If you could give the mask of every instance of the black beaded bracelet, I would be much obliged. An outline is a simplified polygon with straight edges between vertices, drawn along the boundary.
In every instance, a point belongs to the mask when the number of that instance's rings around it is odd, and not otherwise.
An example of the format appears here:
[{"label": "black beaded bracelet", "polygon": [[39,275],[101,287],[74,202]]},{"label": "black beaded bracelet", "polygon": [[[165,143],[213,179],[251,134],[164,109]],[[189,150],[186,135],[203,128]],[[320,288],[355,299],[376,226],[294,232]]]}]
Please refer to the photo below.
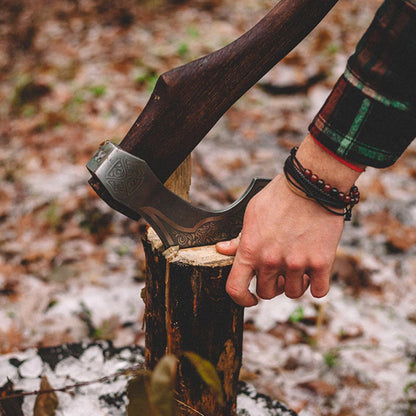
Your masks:
[{"label": "black beaded bracelet", "polygon": [[298,147],[292,148],[289,156],[286,160],[284,167],[284,171],[286,178],[290,184],[303,193],[305,196],[314,200],[331,213],[338,215],[344,216],[346,221],[351,220],[352,208],[360,201],[360,194],[358,189],[355,185],[351,187],[348,193],[341,192],[337,188],[326,183],[310,170],[303,167],[296,155]]}]

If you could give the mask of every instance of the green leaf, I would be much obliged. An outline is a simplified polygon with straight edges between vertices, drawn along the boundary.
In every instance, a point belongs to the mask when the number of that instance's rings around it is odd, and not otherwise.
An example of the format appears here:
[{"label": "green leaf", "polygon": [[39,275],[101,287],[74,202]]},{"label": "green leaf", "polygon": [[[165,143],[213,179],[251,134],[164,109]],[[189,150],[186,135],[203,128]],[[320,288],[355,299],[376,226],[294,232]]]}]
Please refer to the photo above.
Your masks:
[{"label": "green leaf", "polygon": [[174,396],[174,391],[176,378],[177,362],[177,357],[170,355],[165,355],[156,366],[151,376],[149,391],[149,398],[156,415],[161,416],[175,416],[176,412],[176,402]]},{"label": "green leaf", "polygon": [[304,319],[304,310],[302,306],[299,306],[295,308],[295,309],[289,317],[290,322],[294,323],[299,322],[303,319]]},{"label": "green leaf", "polygon": [[186,43],[182,43],[178,45],[178,50],[177,50],[180,57],[183,57],[188,53],[189,49],[188,45]]},{"label": "green leaf", "polygon": [[147,371],[143,370],[138,370],[128,382],[127,387],[127,396],[128,400],[127,411],[127,416],[152,416],[151,405],[148,395],[147,391],[147,387],[149,383],[150,379],[150,375]]},{"label": "green leaf", "polygon": [[216,370],[212,363],[193,352],[185,352],[184,354],[188,360],[192,363],[202,380],[209,386],[215,395],[217,400],[220,405],[224,405],[224,395],[222,385],[220,379]]},{"label": "green leaf", "polygon": [[89,89],[93,95],[94,97],[98,98],[106,94],[106,86],[104,85],[92,85],[94,86],[90,86]]}]

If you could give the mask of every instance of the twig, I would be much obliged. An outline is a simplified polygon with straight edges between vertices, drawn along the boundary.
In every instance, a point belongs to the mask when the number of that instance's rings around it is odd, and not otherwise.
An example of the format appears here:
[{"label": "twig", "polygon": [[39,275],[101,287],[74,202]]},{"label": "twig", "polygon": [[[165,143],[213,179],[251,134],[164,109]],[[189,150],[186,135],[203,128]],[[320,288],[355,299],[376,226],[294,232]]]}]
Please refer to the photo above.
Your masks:
[{"label": "twig", "polygon": [[285,85],[277,85],[267,82],[259,82],[258,85],[263,91],[271,95],[293,95],[307,92],[309,88],[318,83],[326,79],[327,74],[323,72],[318,73],[313,75],[306,79],[303,83]]},{"label": "twig", "polygon": [[131,372],[135,371],[139,369],[143,369],[142,364],[122,370],[120,370],[113,374],[108,376],[104,376],[98,379],[82,382],[77,383],[70,385],[65,386],[58,388],[39,390],[29,392],[25,392],[12,394],[5,396],[0,396],[0,402],[6,400],[28,396],[35,395],[46,394],[54,392],[64,392],[73,389],[86,386],[93,384],[99,383],[103,383],[121,375],[127,375]]},{"label": "twig", "polygon": [[175,399],[176,402],[183,406],[192,411],[196,414],[200,416],[207,416],[203,414],[202,413],[195,409],[183,402],[178,399]]}]

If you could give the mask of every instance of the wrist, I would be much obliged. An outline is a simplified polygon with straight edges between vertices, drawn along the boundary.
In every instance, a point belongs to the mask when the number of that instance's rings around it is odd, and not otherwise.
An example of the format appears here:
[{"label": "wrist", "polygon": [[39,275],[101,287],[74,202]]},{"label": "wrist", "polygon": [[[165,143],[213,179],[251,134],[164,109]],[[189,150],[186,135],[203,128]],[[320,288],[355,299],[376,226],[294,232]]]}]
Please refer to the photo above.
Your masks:
[{"label": "wrist", "polygon": [[321,178],[335,186],[341,190],[346,190],[353,186],[355,182],[361,174],[365,167],[361,165],[355,165],[360,169],[354,169],[342,162],[337,158],[317,144],[311,135],[308,135],[299,147],[297,153],[297,157],[302,164],[304,166],[311,170]]},{"label": "wrist", "polygon": [[[292,148],[290,154],[286,160],[284,166],[284,173],[289,186],[296,194],[298,190],[307,197],[311,198],[329,212],[338,215],[342,215],[346,221],[350,220],[353,207],[360,201],[360,194],[355,182],[361,172],[340,161],[314,142],[309,135],[302,144],[303,147],[302,158],[307,160],[308,166],[304,166],[297,154],[299,151],[299,147]],[[326,180],[331,173],[331,184]],[[348,189],[346,187],[348,183],[350,185]]]}]

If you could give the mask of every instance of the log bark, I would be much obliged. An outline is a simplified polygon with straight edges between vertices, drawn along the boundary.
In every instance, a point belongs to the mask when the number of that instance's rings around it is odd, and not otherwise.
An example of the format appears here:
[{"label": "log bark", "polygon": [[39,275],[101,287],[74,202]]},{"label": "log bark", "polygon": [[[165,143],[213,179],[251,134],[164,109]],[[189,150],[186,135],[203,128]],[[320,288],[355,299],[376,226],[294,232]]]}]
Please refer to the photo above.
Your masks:
[{"label": "log bark", "polygon": [[171,249],[164,252],[160,240],[151,229],[143,243],[147,261],[145,298],[146,306],[145,318],[146,326],[146,366],[151,370],[165,353],[181,356],[183,352],[191,351],[210,361],[215,367],[221,380],[225,396],[225,404],[223,408],[216,400],[214,394],[203,382],[191,365],[184,357],[180,358],[178,373],[178,400],[186,405],[180,405],[180,416],[194,416],[196,410],[206,416],[230,416],[235,414],[238,379],[242,356],[243,308],[234,303],[225,292],[225,282],[232,265],[232,257],[224,256],[217,253],[214,246],[177,250]]}]

